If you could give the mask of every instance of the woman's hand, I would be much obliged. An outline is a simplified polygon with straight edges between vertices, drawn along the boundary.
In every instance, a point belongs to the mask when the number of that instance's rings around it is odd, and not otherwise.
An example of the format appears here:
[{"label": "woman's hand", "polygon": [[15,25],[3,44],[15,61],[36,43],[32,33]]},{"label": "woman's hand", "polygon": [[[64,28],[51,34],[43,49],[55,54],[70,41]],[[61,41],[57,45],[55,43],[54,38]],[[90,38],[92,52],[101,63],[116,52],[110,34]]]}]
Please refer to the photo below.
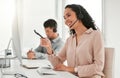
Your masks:
[{"label": "woman's hand", "polygon": [[67,66],[66,66],[62,64],[59,64],[55,66],[54,69],[55,70],[62,71],[66,71]]},{"label": "woman's hand", "polygon": [[41,41],[40,40],[41,44],[39,44],[47,49],[47,53],[50,55],[54,53],[53,52],[50,40],[47,38],[42,38],[40,39]]},{"label": "woman's hand", "polygon": [[72,67],[68,67],[62,64],[59,64],[55,66],[54,69],[54,70],[63,71],[67,71],[73,73],[74,73],[74,68]]}]

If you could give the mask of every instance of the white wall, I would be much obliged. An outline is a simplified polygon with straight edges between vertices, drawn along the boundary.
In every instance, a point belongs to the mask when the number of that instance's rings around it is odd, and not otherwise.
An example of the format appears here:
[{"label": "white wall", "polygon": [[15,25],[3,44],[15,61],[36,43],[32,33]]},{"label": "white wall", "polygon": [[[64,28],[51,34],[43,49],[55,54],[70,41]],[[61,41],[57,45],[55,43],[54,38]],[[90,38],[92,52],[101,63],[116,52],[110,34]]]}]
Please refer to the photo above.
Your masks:
[{"label": "white wall", "polygon": [[[31,48],[36,48],[40,43],[39,35],[38,37],[33,31],[35,28],[37,32],[38,31],[41,35],[46,36],[45,34],[43,25],[44,21],[45,21],[50,18],[52,18],[56,20],[59,25],[61,23],[58,16],[57,17],[58,12],[57,14],[56,10],[58,11],[60,10],[56,9],[56,7],[58,8],[60,7],[56,5],[56,0],[23,0],[22,5],[22,13],[23,29],[23,33],[22,31],[23,35],[22,42],[23,51],[26,51]],[[63,28],[59,27],[57,28],[61,28],[60,30]],[[57,30],[59,31],[59,33],[62,31]]]},{"label": "white wall", "polygon": [[15,5],[14,0],[0,0],[0,50],[6,49],[7,47],[7,43],[8,45],[9,40],[11,37],[11,30],[13,18],[15,14]]},{"label": "white wall", "polygon": [[120,4],[120,0],[104,0],[104,8],[103,6],[104,12],[104,18],[103,20],[104,24],[103,22],[104,26],[104,31],[105,39],[105,43],[107,47],[114,47],[115,49],[115,56],[114,71],[114,77],[112,78],[120,78],[120,60],[119,62],[120,56],[120,35],[119,37],[120,31],[120,8],[119,10]]}]

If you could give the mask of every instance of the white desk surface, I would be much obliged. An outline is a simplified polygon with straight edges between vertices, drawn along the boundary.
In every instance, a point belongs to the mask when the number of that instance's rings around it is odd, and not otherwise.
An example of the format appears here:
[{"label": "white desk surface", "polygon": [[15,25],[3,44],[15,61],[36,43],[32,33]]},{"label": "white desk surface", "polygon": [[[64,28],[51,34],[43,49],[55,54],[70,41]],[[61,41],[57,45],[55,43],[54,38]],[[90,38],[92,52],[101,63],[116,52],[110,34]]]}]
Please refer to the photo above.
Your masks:
[{"label": "white desk surface", "polygon": [[[31,60],[23,59],[23,64],[28,65],[39,66],[39,68],[38,69],[28,69],[21,67],[19,62],[18,59],[13,60],[12,58],[11,63],[11,67],[9,68],[3,68],[3,71],[6,73],[20,73],[25,75],[29,78],[79,78],[77,77],[72,74],[68,72],[60,71],[54,71],[57,73],[54,75],[42,75],[38,74],[37,70],[38,70],[42,67],[45,67],[51,64],[50,63],[48,60]],[[7,77],[11,78],[15,78],[14,75],[3,75],[3,77],[1,78],[9,78]]]}]

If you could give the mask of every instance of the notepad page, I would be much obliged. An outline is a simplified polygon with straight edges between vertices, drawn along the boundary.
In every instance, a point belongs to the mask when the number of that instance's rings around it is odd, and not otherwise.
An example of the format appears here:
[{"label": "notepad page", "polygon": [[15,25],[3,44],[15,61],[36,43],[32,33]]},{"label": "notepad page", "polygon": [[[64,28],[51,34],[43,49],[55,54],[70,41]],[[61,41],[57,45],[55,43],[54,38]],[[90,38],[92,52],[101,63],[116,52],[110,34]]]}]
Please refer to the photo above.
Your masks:
[{"label": "notepad page", "polygon": [[[24,65],[28,67],[39,67],[39,66],[36,62],[35,64],[35,60],[24,60],[23,62],[22,60],[22,65]],[[38,61],[37,60],[37,62],[38,62]]]}]

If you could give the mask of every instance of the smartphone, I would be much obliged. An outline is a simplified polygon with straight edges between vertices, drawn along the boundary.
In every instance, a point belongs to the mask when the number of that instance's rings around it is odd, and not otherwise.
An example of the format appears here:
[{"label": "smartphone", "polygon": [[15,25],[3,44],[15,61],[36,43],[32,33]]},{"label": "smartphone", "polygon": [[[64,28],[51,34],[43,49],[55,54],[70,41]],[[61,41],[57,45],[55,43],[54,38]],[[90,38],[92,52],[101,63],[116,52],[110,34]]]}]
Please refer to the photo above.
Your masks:
[{"label": "smartphone", "polygon": [[45,38],[43,36],[39,34],[35,29],[34,31],[35,33],[42,38]]}]

